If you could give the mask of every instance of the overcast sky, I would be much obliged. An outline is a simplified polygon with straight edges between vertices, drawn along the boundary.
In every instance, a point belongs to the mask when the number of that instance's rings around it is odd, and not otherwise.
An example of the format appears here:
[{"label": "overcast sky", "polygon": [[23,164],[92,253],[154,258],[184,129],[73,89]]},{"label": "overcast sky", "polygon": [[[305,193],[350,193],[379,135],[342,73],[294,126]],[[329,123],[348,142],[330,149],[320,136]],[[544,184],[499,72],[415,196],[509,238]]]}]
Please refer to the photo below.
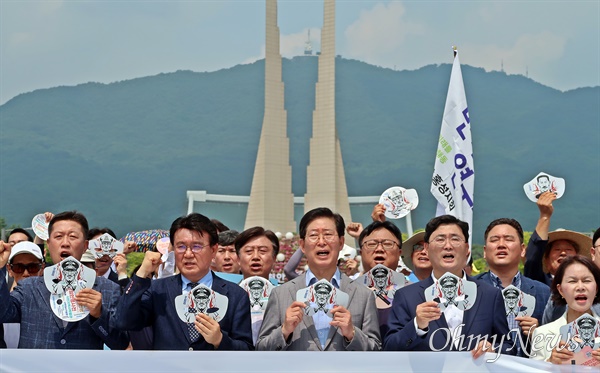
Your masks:
[{"label": "overcast sky", "polygon": [[[252,0],[124,1],[54,1],[0,0],[0,105],[19,94],[42,88],[93,82],[107,83],[180,70],[213,71],[264,58],[265,2]],[[381,1],[337,0],[336,5],[336,54],[389,68],[413,70],[429,64],[452,63],[451,45],[458,45],[461,63],[484,68],[489,71],[503,69],[510,74],[523,74],[545,85],[561,90],[600,85],[600,1]],[[278,22],[281,34],[281,52],[284,58],[302,54],[309,29],[314,50],[318,50],[324,2],[305,0],[280,0],[278,4]]]}]

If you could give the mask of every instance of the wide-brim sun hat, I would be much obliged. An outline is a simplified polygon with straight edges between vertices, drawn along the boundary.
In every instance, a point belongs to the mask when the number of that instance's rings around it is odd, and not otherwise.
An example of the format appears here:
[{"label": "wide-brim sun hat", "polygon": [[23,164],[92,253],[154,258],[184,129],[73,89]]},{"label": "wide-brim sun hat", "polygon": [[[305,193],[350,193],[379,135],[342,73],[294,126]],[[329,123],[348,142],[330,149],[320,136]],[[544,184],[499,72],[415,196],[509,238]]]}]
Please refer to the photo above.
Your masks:
[{"label": "wide-brim sun hat", "polygon": [[548,274],[548,268],[546,268],[546,259],[548,256],[550,251],[548,248],[552,242],[560,240],[567,240],[573,243],[575,247],[577,254],[585,256],[591,259],[591,255],[590,251],[592,246],[592,239],[587,235],[577,232],[564,229],[558,229],[554,231],[548,233],[548,242],[547,247],[544,253],[543,260],[543,271]]},{"label": "wide-brim sun hat", "polygon": [[402,259],[404,263],[409,269],[414,270],[412,259],[412,255],[414,250],[413,246],[419,242],[424,241],[425,231],[422,231],[414,234],[402,243]]}]

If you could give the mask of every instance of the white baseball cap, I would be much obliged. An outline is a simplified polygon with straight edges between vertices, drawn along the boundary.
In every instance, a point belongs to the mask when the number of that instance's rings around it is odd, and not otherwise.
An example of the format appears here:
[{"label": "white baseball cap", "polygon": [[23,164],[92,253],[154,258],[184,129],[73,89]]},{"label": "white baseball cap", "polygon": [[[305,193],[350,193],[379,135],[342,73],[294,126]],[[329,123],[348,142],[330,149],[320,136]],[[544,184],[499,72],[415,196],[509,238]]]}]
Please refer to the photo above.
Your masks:
[{"label": "white baseball cap", "polygon": [[9,263],[11,263],[13,259],[16,255],[23,254],[30,254],[35,256],[38,260],[43,260],[43,256],[41,251],[37,244],[29,241],[23,241],[16,244],[12,247],[11,252],[9,258]]}]

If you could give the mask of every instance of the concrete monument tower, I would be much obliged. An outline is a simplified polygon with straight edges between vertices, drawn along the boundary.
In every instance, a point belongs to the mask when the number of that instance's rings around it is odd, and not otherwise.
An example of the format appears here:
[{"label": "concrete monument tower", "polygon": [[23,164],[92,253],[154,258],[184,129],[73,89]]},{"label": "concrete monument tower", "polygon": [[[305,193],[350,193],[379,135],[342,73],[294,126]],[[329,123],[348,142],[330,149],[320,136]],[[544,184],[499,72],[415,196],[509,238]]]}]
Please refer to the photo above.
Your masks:
[{"label": "concrete monument tower", "polygon": [[282,80],[282,61],[279,49],[279,29],[277,25],[277,0],[266,0],[266,41],[265,64],[265,106],[263,123],[257,155],[245,225],[245,229],[255,226],[261,226],[270,230],[283,232],[296,231],[296,224],[294,220],[294,204],[292,191],[291,170],[289,162],[289,140],[287,136],[287,115],[284,105],[284,84]]},{"label": "concrete monument tower", "polygon": [[[313,113],[313,128],[310,146],[309,164],[307,168],[307,190],[305,196],[304,208],[305,212],[317,207],[327,207],[342,215],[347,224],[352,221],[340,145],[336,130],[335,109],[335,0],[324,0],[324,21],[321,33],[321,53],[318,58],[318,81],[316,85],[316,101]],[[349,243],[351,237],[346,234]]]}]

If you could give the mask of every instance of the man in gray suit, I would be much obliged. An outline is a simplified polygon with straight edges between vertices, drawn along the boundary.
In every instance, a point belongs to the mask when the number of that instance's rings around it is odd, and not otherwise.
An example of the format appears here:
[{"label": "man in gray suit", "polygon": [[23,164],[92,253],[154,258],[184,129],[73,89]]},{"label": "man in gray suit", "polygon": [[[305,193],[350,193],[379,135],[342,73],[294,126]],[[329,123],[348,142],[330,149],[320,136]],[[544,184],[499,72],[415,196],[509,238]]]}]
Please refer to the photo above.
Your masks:
[{"label": "man in gray suit", "polygon": [[[298,351],[321,350],[335,351],[340,350],[380,350],[381,341],[374,295],[372,291],[361,285],[353,284],[349,278],[338,270],[337,261],[339,253],[344,244],[345,223],[342,217],[327,208],[316,208],[306,213],[300,221],[300,246],[307,259],[309,269],[305,274],[273,289],[270,295],[256,346],[256,350],[294,350]],[[323,279],[329,281],[334,286],[349,296],[348,308],[335,304],[330,313],[318,312],[311,316],[305,314],[306,303],[296,300],[298,290],[308,287]]]}]

